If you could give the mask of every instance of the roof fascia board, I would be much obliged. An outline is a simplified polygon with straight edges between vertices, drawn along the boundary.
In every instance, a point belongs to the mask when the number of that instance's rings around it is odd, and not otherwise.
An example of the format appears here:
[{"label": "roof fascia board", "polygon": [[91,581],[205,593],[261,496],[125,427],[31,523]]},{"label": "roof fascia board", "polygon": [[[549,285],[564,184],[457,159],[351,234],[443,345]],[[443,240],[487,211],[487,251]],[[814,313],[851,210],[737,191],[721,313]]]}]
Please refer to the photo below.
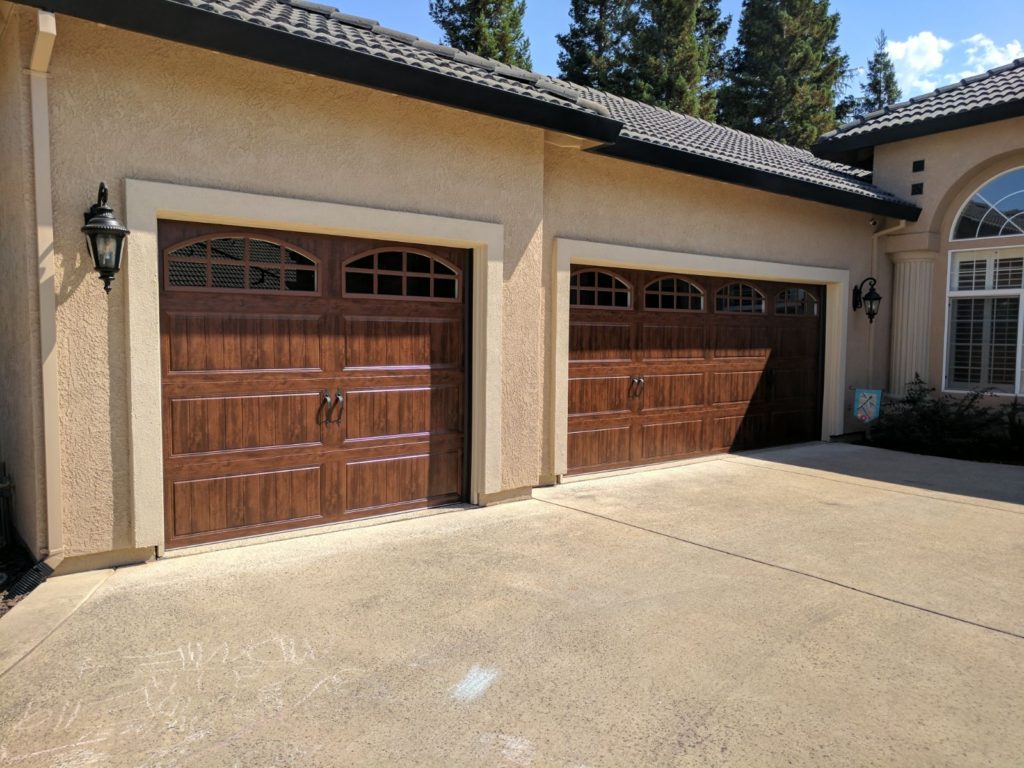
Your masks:
[{"label": "roof fascia board", "polygon": [[811,147],[811,151],[817,156],[826,159],[833,159],[851,151],[969,127],[1024,116],[1024,99],[1009,102],[962,113],[957,113],[847,136],[840,135],[820,141]]},{"label": "roof fascia board", "polygon": [[156,0],[17,0],[18,3],[159,38],[195,46],[264,63],[338,80],[604,142],[614,140],[622,129],[622,123],[614,119],[548,103],[535,99],[354,51],[181,4]]},{"label": "roof fascia board", "polygon": [[602,146],[589,151],[609,156],[714,179],[746,187],[839,207],[916,222],[922,210],[913,204],[877,200],[760,170],[632,139],[620,138],[616,143]]}]

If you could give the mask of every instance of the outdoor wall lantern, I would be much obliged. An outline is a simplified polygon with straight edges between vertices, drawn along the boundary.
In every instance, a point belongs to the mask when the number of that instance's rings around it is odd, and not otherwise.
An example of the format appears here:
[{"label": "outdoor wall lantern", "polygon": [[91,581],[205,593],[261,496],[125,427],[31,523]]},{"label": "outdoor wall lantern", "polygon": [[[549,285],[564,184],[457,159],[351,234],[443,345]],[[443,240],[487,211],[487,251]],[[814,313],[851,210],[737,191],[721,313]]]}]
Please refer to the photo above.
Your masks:
[{"label": "outdoor wall lantern", "polygon": [[[874,318],[877,316],[882,298],[875,289],[876,283],[876,279],[872,277],[867,277],[860,285],[853,288],[853,297],[852,306],[854,311],[859,310],[863,305],[865,313],[869,320],[869,323],[873,323]],[[866,293],[864,291],[864,285],[868,285],[868,289]]]},{"label": "outdoor wall lantern", "polygon": [[100,182],[97,201],[84,215],[85,223],[81,230],[86,234],[88,249],[94,263],[94,267],[104,284],[104,290],[109,294],[111,290],[111,283],[120,269],[124,248],[125,240],[130,231],[118,221],[108,203],[108,189],[105,183]]}]

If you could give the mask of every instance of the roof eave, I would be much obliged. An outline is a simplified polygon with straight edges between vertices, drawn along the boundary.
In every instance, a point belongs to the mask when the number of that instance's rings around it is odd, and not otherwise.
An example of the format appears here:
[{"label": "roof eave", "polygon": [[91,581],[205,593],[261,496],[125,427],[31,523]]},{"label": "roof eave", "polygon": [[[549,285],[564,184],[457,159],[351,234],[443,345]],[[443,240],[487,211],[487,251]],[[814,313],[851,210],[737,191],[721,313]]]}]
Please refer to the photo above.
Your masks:
[{"label": "roof eave", "polygon": [[603,142],[614,140],[622,129],[622,122],[601,115],[551,103],[340,47],[166,0],[15,0],[21,4],[159,38],[203,48],[293,70],[325,77]]},{"label": "roof eave", "polygon": [[1016,117],[1024,116],[1024,99],[1012,101],[960,113],[955,113],[895,126],[845,136],[841,134],[820,140],[810,148],[817,157],[834,160],[841,159],[851,152],[880,145],[974,126]]},{"label": "roof eave", "polygon": [[914,222],[918,220],[922,210],[911,203],[880,200],[725,161],[633,139],[620,138],[616,143],[593,148],[593,152],[654,166],[714,179],[746,187],[815,202]]}]

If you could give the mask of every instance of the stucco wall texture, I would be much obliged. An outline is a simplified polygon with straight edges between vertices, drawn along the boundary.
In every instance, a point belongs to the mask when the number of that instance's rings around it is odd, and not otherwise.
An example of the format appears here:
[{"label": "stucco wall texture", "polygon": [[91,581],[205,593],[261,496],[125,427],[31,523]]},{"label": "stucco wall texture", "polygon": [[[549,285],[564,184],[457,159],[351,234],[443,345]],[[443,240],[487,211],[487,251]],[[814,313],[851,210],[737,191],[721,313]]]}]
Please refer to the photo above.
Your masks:
[{"label": "stucco wall texture", "polygon": [[23,71],[28,65],[32,42],[31,16],[8,3],[0,3],[0,174],[0,188],[4,193],[4,222],[0,229],[0,268],[5,276],[0,282],[0,452],[0,462],[5,462],[15,484],[15,526],[24,543],[39,557],[45,544],[45,496],[42,448],[42,416],[37,277],[31,129],[28,77]]},{"label": "stucco wall texture", "polygon": [[[61,17],[52,65],[50,85],[56,239],[65,551],[69,556],[131,548],[125,296],[116,283],[108,299],[93,274],[80,232],[81,216],[101,179],[109,183],[114,209],[125,211],[124,179],[133,178],[496,222],[505,226],[502,461],[505,490],[535,486],[551,475],[548,351],[552,330],[547,296],[551,282],[551,243],[559,236],[726,256],[849,268],[855,281],[867,276],[871,263],[870,216],[553,147],[539,130]],[[848,384],[883,384],[887,324],[884,313],[870,330],[861,313],[850,320]],[[117,73],[117,99],[95,99],[112,73]],[[874,381],[867,380],[869,339],[874,335]]]},{"label": "stucco wall texture", "polygon": [[[882,145],[875,149],[874,180],[880,186],[913,201],[923,208],[919,221],[908,225],[896,235],[887,238],[886,251],[894,255],[904,251],[932,252],[935,261],[934,278],[931,288],[931,326],[927,376],[921,373],[933,386],[940,387],[943,377],[945,327],[947,322],[945,294],[948,277],[948,255],[951,250],[978,247],[962,240],[952,245],[949,238],[955,218],[964,202],[985,182],[1004,171],[1024,166],[1024,117],[1023,117]],[[923,194],[911,198],[911,184],[924,183]],[[924,172],[913,173],[913,162],[925,160]]]}]

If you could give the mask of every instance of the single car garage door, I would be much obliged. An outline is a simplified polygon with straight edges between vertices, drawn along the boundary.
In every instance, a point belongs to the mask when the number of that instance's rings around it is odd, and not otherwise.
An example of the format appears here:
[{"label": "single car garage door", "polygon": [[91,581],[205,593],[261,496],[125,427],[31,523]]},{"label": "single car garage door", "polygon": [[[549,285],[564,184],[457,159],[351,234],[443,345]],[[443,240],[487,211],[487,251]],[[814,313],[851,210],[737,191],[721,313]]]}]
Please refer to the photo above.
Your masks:
[{"label": "single car garage door", "polygon": [[466,350],[469,253],[463,250],[294,233],[236,229],[169,221],[160,223],[161,299],[166,544],[175,547],[458,501],[465,497],[467,414]]},{"label": "single car garage door", "polygon": [[587,472],[820,438],[823,287],[817,286],[574,266],[570,278],[570,326],[568,472]]}]

